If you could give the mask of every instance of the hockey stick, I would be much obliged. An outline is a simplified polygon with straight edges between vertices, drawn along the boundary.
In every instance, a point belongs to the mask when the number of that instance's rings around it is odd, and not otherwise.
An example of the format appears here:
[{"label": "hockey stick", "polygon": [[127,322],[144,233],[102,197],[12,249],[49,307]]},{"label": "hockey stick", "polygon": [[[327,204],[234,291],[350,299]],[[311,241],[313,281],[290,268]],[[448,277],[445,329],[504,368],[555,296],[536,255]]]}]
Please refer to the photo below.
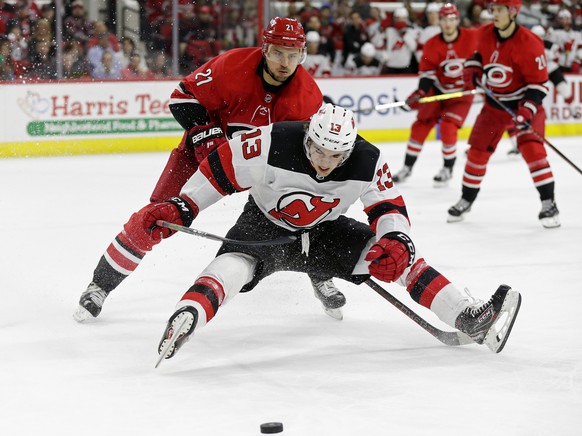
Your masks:
[{"label": "hockey stick", "polygon": [[444,344],[451,346],[465,345],[475,343],[470,337],[459,331],[443,331],[432,325],[421,317],[377,283],[371,279],[369,279],[364,282],[381,296],[388,301],[403,313]]},{"label": "hockey stick", "polygon": [[[472,90],[461,91],[424,97],[418,99],[419,103],[429,103],[437,101],[441,101],[446,100],[463,97],[469,95],[481,94],[479,90],[474,89]],[[377,105],[371,108],[355,110],[353,112],[355,113],[376,111],[384,109],[399,107],[406,105],[406,101],[398,101],[396,102],[386,103]]]},{"label": "hockey stick", "polygon": [[161,220],[157,220],[155,225],[162,227],[205,238],[216,241],[230,243],[240,245],[279,245],[291,243],[297,239],[296,237],[291,235],[287,236],[283,236],[275,239],[259,241],[250,241],[236,240],[222,237],[202,231],[179,225]]},{"label": "hockey stick", "polygon": [[[568,163],[577,171],[582,175],[582,170],[567,157],[549,141],[543,136],[534,130],[529,123],[526,123],[526,126],[541,140],[552,149],[561,157]],[[514,121],[516,120],[516,113],[512,109],[508,107],[495,96],[493,92],[481,83],[478,83],[478,86],[484,91],[487,96],[509,114],[510,114]]]}]

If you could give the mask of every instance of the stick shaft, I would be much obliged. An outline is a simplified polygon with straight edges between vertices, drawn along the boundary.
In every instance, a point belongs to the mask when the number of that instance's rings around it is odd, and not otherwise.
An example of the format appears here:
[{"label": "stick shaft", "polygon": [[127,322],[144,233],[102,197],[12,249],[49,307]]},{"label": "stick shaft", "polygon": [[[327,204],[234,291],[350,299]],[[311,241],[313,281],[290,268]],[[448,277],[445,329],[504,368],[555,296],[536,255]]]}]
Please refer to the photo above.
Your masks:
[{"label": "stick shaft", "polygon": [[[557,148],[548,140],[529,126],[532,132],[547,145],[553,150],[568,163],[578,172],[582,175],[582,170],[575,164]],[[510,114],[515,122],[516,116],[514,111],[512,110],[497,98],[492,91],[482,84],[479,84],[480,88],[484,91],[487,96],[509,114]]]},{"label": "stick shaft", "polygon": [[466,345],[467,344],[474,343],[468,336],[458,331],[445,331],[441,330],[429,323],[377,283],[371,279],[369,279],[364,282],[381,296],[388,301],[408,317],[437,339],[443,343],[450,346]]},{"label": "stick shaft", "polygon": [[[429,103],[437,101],[442,101],[457,98],[463,97],[469,95],[475,95],[481,92],[475,89],[474,90],[470,90],[454,92],[450,93],[440,94],[432,96],[423,97],[419,99],[419,103]],[[369,112],[375,110],[380,110],[404,106],[407,103],[404,101],[398,101],[389,103],[377,105],[372,108],[358,110],[353,112]]]},{"label": "stick shaft", "polygon": [[296,240],[296,236],[285,236],[271,240],[257,241],[249,241],[237,240],[221,237],[213,234],[198,230],[172,223],[161,220],[157,220],[155,225],[162,227],[200,237],[216,241],[225,242],[240,245],[279,245],[291,243]]}]

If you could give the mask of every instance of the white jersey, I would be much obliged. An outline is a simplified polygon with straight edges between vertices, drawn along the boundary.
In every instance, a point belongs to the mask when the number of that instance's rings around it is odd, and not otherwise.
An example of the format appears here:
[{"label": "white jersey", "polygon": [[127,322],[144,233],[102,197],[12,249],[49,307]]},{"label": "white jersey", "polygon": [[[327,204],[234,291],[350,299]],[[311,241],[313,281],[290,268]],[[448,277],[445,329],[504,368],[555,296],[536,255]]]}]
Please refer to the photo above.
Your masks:
[{"label": "white jersey", "polygon": [[369,64],[365,64],[362,60],[361,55],[354,56],[353,54],[350,54],[347,59],[344,68],[344,75],[349,76],[373,76],[380,75],[381,67],[382,66],[380,62],[377,58],[373,58]]},{"label": "white jersey", "polygon": [[409,66],[412,58],[415,54],[417,47],[417,43],[419,32],[419,28],[409,27],[399,30],[393,27],[388,27],[385,32],[386,38],[386,66],[393,68],[405,68]]},{"label": "white jersey", "polygon": [[582,60],[579,56],[578,50],[579,52],[578,46],[582,44],[582,33],[571,29],[567,31],[563,29],[555,29],[548,32],[546,39],[550,40],[558,45],[560,49],[559,61],[559,65],[564,68],[571,68],[573,62],[579,62]]},{"label": "white jersey", "polygon": [[305,62],[302,65],[312,77],[329,77],[331,74],[331,70],[332,68],[330,60],[328,56],[321,54],[307,54]]},{"label": "white jersey", "polygon": [[247,132],[222,144],[201,163],[199,169],[183,187],[181,194],[191,198],[201,211],[227,195],[248,190],[265,217],[275,224],[290,231],[300,231],[309,229],[325,221],[332,221],[345,214],[357,200],[361,201],[368,216],[372,230],[379,236],[392,231],[409,233],[410,225],[403,199],[393,183],[387,161],[378,148],[358,136],[354,149],[349,159],[324,179],[319,179],[304,152],[303,143],[305,122],[280,122]]},{"label": "white jersey", "polygon": [[430,25],[424,28],[419,31],[419,35],[415,54],[418,61],[420,61],[425,43],[434,36],[441,33],[441,29],[439,25]]}]

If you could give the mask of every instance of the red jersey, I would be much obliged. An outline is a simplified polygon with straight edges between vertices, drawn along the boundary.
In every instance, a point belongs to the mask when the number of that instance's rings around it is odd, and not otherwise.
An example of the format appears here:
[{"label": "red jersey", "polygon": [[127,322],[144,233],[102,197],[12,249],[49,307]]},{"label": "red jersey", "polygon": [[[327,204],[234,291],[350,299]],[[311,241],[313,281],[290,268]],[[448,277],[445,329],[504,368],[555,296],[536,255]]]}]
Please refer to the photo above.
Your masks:
[{"label": "red jersey", "polygon": [[425,43],[420,61],[419,70],[421,79],[426,78],[434,82],[434,86],[443,93],[462,91],[464,84],[462,74],[464,61],[473,55],[476,49],[477,44],[476,33],[476,29],[459,28],[459,33],[457,38],[451,42],[446,42],[443,38],[441,33],[434,36]]},{"label": "red jersey", "polygon": [[262,76],[262,52],[260,48],[239,48],[230,50],[206,63],[182,80],[181,84],[171,95],[171,104],[178,104],[188,102],[198,102],[208,111],[211,121],[222,127],[228,137],[238,130],[246,130],[280,121],[299,121],[308,120],[321,106],[323,97],[321,92],[313,79],[300,64],[294,75],[282,85],[277,87],[265,85]]},{"label": "red jersey", "polygon": [[542,40],[526,28],[519,25],[513,35],[506,39],[501,39],[491,23],[478,29],[477,51],[481,56],[483,68],[486,78],[486,84],[493,92],[500,101],[515,103],[527,97],[539,104],[548,91],[544,84],[548,79],[547,63],[544,46]]}]

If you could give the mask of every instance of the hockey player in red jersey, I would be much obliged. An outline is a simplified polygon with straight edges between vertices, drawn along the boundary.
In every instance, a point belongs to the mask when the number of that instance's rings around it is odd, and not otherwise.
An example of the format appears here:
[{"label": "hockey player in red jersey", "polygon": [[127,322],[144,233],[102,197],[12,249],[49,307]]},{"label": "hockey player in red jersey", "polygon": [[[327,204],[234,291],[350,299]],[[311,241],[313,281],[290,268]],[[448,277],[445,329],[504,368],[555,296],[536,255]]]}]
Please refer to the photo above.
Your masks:
[{"label": "hockey player in red jersey", "polygon": [[542,140],[546,118],[542,102],[548,91],[544,84],[548,79],[547,62],[542,41],[527,28],[517,25],[515,21],[522,0],[492,0],[491,7],[495,22],[479,29],[477,50],[471,59],[466,62],[464,70],[465,86],[470,88],[481,82],[491,90],[497,99],[516,114],[516,119],[491,99],[487,99],[473,127],[469,140],[470,148],[468,152],[462,184],[462,198],[448,210],[448,222],[461,221],[470,210],[479,192],[482,181],[485,175],[488,161],[495,150],[504,132],[514,123],[520,131],[517,137],[518,147],[529,168],[530,173],[541,200],[542,208],[538,217],[545,228],[559,227],[559,214],[554,197],[554,179]]},{"label": "hockey player in red jersey", "polygon": [[[225,196],[238,192],[249,191],[249,200],[236,223],[226,235],[229,239],[252,241],[268,240],[284,236],[295,236],[295,241],[284,245],[243,245],[232,242],[224,243],[215,258],[198,276],[179,302],[168,323],[159,346],[161,356],[170,359],[196,328],[200,328],[214,318],[220,308],[239,293],[252,290],[262,278],[279,271],[286,270],[335,276],[359,285],[371,276],[386,282],[396,282],[405,287],[415,301],[431,310],[445,323],[467,334],[478,344],[486,343],[493,352],[502,351],[520,306],[521,294],[502,284],[487,303],[477,302],[461,292],[446,278],[426,262],[410,238],[410,222],[404,200],[393,183],[387,161],[380,150],[359,136],[352,111],[326,103],[312,118],[309,124],[300,122],[280,122],[245,133],[224,143],[211,153],[177,196],[165,202],[149,204],[133,215],[128,224],[142,250],[147,250],[174,232],[156,224],[158,219],[189,227],[199,213]],[[360,200],[368,217],[369,225],[345,216],[346,211]]]},{"label": "hockey player in red jersey", "polygon": [[[172,152],[164,170],[151,196],[151,202],[156,203],[179,194],[183,185],[197,169],[199,164],[218,144],[241,131],[283,120],[307,120],[322,104],[322,95],[316,83],[300,64],[305,60],[305,36],[302,26],[297,20],[279,17],[272,19],[263,34],[263,44],[261,48],[243,48],[230,50],[206,63],[182,80],[170,96],[170,110],[185,131],[180,144]],[[82,293],[74,318],[80,322],[97,317],[108,294],[135,270],[147,252],[136,245],[134,236],[126,225],[109,246],[96,267],[93,278],[86,291]],[[316,296],[321,300],[327,313],[341,319],[340,307],[345,304],[345,298],[328,277],[310,276]]]},{"label": "hockey player in red jersey", "polygon": [[440,121],[440,132],[442,144],[443,167],[433,178],[436,187],[446,186],[451,178],[456,155],[457,132],[462,126],[473,102],[473,95],[437,102],[419,104],[419,99],[428,95],[456,92],[463,90],[463,62],[473,54],[476,47],[476,35],[473,29],[460,28],[460,15],[456,5],[447,2],[439,9],[439,22],[442,32],[428,40],[424,47],[419,69],[420,79],[418,88],[406,100],[405,110],[418,109],[417,118],[411,128],[411,135],[408,141],[404,164],[403,168],[394,175],[394,181],[399,183],[404,181],[411,175],[413,166],[422,150],[426,138],[435,125]]}]

